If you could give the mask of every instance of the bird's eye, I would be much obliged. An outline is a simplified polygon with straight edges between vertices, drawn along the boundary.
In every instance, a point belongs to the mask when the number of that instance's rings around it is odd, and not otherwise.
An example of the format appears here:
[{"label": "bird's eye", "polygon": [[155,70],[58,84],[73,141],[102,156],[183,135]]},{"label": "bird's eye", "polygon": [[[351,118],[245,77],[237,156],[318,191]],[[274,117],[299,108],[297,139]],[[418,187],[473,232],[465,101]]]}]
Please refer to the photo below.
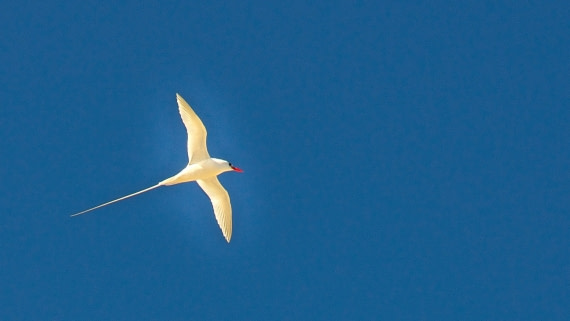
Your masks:
[{"label": "bird's eye", "polygon": [[228,163],[231,168],[232,164],[230,163]]}]

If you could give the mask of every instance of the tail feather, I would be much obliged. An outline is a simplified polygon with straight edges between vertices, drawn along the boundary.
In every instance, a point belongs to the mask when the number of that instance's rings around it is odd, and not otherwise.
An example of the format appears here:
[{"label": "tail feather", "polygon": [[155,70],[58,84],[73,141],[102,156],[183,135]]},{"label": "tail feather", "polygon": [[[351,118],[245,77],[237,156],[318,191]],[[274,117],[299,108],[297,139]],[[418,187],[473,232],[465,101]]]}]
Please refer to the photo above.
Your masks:
[{"label": "tail feather", "polygon": [[108,202],[80,212],[71,215],[71,217],[81,215],[94,210],[119,201],[138,195],[156,188],[164,185],[160,183],[159,183],[155,185],[137,192],[122,197]]}]

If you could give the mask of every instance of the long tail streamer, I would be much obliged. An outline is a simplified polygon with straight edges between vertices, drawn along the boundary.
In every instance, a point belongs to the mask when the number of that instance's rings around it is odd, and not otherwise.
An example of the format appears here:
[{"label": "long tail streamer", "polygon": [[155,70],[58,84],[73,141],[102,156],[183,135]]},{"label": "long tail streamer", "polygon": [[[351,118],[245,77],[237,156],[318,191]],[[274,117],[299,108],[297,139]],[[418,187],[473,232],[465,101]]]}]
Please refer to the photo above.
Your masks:
[{"label": "long tail streamer", "polygon": [[113,203],[129,198],[143,193],[149,191],[158,187],[163,186],[160,183],[153,186],[137,192],[128,195],[108,202],[97,206],[72,215],[70,216],[72,217],[84,214],[86,213]]}]

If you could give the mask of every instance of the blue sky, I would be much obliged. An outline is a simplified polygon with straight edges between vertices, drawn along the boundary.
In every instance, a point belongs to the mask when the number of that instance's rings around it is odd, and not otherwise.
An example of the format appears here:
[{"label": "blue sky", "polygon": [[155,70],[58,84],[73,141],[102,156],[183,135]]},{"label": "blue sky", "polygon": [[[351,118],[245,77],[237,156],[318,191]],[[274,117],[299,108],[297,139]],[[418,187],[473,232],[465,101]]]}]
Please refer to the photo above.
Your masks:
[{"label": "blue sky", "polygon": [[[447,1],[323,1],[319,3],[247,1],[173,2],[29,1],[0,3],[0,138],[1,161],[0,226],[0,319],[6,320],[566,320],[570,312],[569,123],[568,2],[468,1],[452,4]],[[235,229],[230,245],[224,241],[207,198],[195,183],[162,188],[73,219],[68,215],[152,185],[178,172],[187,163],[185,131],[176,108],[175,92],[186,98],[207,126],[209,152],[246,170],[244,174],[226,173],[219,178],[231,195]]]}]

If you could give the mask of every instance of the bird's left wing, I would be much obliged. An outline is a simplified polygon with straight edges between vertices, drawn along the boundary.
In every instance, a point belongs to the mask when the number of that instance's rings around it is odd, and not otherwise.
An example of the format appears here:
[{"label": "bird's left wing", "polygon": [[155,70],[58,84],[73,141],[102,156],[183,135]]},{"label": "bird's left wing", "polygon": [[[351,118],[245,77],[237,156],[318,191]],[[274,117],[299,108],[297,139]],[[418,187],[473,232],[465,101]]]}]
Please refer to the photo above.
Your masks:
[{"label": "bird's left wing", "polygon": [[216,219],[227,242],[229,243],[232,235],[232,210],[230,200],[228,193],[221,184],[216,176],[202,180],[197,180],[198,184],[208,196],[212,203]]},{"label": "bird's left wing", "polygon": [[187,147],[189,162],[191,164],[210,158],[207,148],[206,142],[207,132],[201,120],[186,101],[178,94],[176,94],[180,114],[187,131],[188,138],[187,139]]}]

